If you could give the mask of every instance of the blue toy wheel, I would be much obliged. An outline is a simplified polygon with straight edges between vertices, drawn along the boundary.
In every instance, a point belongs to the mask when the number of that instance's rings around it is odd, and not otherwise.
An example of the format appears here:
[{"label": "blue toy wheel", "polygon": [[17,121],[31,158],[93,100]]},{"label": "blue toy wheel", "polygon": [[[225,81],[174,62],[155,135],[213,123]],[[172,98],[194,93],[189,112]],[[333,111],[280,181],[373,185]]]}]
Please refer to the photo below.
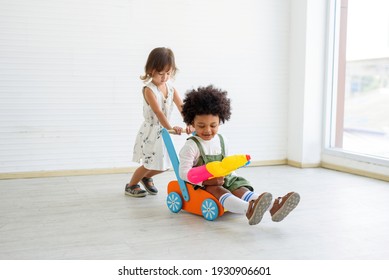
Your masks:
[{"label": "blue toy wheel", "polygon": [[168,194],[167,199],[167,205],[170,210],[174,213],[175,213],[179,212],[182,208],[182,200],[179,194],[175,192],[172,192]]},{"label": "blue toy wheel", "polygon": [[216,203],[214,200],[209,198],[209,199],[204,200],[202,203],[202,213],[205,219],[211,221],[215,220],[218,216],[219,213],[217,204]]}]

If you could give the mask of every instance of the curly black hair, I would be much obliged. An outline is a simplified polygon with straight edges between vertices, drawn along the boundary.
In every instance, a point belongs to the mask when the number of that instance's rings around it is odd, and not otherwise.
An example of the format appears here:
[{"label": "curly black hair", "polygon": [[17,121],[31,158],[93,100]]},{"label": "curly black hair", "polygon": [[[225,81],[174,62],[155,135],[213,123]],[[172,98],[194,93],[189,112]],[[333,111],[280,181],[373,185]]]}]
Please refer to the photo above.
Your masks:
[{"label": "curly black hair", "polygon": [[184,121],[187,125],[193,124],[194,119],[196,115],[210,115],[219,116],[221,124],[230,119],[231,113],[230,99],[227,96],[227,92],[223,90],[216,88],[212,85],[210,85],[206,87],[198,87],[198,90],[194,89],[187,92],[185,97],[183,101],[182,112],[183,117]]}]

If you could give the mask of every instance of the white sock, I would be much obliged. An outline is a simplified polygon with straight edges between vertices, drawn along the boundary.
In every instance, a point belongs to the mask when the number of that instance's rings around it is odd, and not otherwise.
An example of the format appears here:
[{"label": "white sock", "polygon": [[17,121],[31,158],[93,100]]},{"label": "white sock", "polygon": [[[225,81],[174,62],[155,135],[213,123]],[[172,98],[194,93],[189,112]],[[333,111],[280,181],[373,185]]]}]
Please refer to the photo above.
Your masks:
[{"label": "white sock", "polygon": [[[261,195],[250,191],[248,191],[244,193],[241,199],[248,202],[252,200],[255,200]],[[270,204],[267,210],[270,210],[272,208],[273,204]]]},{"label": "white sock", "polygon": [[256,200],[259,196],[260,195],[251,191],[248,191],[244,193],[241,199],[248,202],[252,200]]},{"label": "white sock", "polygon": [[235,196],[230,193],[224,193],[219,199],[220,202],[223,206],[225,208],[229,211],[235,213],[244,214],[247,212],[248,206],[248,202],[245,201]]}]

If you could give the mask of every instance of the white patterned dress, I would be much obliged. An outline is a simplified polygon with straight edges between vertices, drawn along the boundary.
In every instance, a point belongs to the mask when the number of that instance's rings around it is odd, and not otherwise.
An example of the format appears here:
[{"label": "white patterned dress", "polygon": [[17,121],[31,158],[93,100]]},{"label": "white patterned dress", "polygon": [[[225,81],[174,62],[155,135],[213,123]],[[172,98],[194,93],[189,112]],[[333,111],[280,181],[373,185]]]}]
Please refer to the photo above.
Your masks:
[{"label": "white patterned dress", "polygon": [[[163,128],[154,112],[143,97],[143,110],[144,120],[138,132],[135,143],[133,153],[133,161],[143,164],[146,169],[164,171],[170,168],[171,165],[169,157],[161,135],[161,129]],[[160,107],[169,121],[173,106],[173,102],[174,88],[168,83],[166,82],[168,94],[166,100],[161,91],[151,81],[144,87],[148,87],[154,94]]]}]

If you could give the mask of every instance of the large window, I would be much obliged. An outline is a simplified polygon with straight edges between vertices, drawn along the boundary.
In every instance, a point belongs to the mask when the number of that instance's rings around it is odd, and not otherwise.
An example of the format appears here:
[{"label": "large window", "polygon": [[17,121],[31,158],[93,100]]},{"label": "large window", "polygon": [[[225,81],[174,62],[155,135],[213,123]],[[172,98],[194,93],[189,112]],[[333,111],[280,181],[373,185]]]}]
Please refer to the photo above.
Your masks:
[{"label": "large window", "polygon": [[334,49],[332,95],[332,106],[331,111],[332,117],[331,126],[330,148],[347,153],[365,156],[385,161],[389,159],[389,1],[375,0],[336,0],[333,7],[336,12],[334,18],[334,36],[333,41]]}]

